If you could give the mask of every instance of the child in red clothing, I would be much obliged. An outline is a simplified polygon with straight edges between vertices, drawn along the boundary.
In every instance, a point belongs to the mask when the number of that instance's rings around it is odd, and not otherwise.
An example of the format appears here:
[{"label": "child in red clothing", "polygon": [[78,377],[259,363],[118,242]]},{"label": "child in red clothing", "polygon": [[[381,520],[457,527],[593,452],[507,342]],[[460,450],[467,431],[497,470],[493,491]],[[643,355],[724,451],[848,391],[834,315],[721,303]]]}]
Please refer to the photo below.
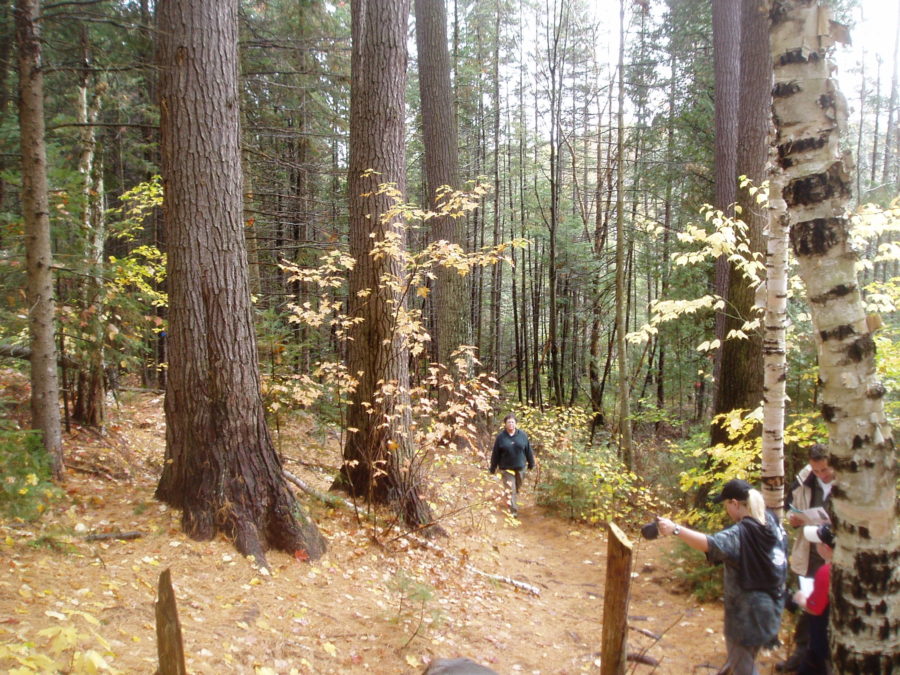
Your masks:
[{"label": "child in red clothing", "polygon": [[808,594],[798,590],[794,596],[794,601],[810,615],[810,639],[809,650],[806,658],[797,671],[798,675],[827,675],[831,672],[828,642],[828,614],[831,563],[835,541],[833,532],[828,525],[808,526],[804,528],[804,537],[816,545],[817,552],[826,562],[815,573],[812,592]]}]

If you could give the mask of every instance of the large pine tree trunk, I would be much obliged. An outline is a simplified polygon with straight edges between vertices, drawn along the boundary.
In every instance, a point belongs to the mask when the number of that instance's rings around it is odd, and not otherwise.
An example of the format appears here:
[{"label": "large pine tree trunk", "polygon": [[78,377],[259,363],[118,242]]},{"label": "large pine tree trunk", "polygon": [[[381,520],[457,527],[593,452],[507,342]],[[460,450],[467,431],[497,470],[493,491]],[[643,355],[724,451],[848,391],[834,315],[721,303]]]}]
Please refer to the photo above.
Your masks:
[{"label": "large pine tree trunk", "polygon": [[[736,171],[737,155],[738,106],[740,99],[740,71],[741,5],[733,0],[712,0],[713,41],[715,84],[715,165],[714,207],[729,216],[734,214],[733,204],[736,200],[737,175]],[[725,365],[725,342],[729,308],[727,304],[715,314],[715,337],[720,343],[715,356],[713,398],[713,414],[728,412],[733,407],[726,400],[734,397],[729,388],[741,386],[739,378],[723,377],[723,372],[728,372],[731,364]],[[722,254],[715,262],[715,293],[724,298],[728,297],[731,284],[731,267],[726,255]],[[711,428],[711,445],[728,441],[727,430],[714,422]]]},{"label": "large pine tree trunk", "polygon": [[25,234],[28,316],[31,352],[31,408],[33,428],[42,431],[44,446],[50,458],[54,477],[61,479],[64,473],[59,402],[59,394],[55,337],[55,307],[53,284],[46,154],[44,136],[43,73],[41,67],[41,46],[37,23],[40,7],[40,0],[17,0],[15,20],[19,58],[19,113],[22,166],[22,209],[25,226]]},{"label": "large pine tree trunk", "polygon": [[289,491],[264,419],[243,232],[237,67],[237,1],[164,0],[158,9],[162,152],[168,251],[169,313],[169,362],[165,406],[167,424],[165,466],[156,493],[157,498],[182,510],[184,532],[196,539],[210,539],[219,531],[233,539],[238,550],[265,565],[264,551],[271,548],[318,557],[326,550],[323,538]]},{"label": "large pine tree trunk", "polygon": [[772,197],[784,200],[790,225],[790,240],[807,292],[818,351],[823,416],[829,428],[830,464],[837,470],[832,499],[838,538],[831,575],[831,636],[835,672],[873,674],[895,672],[900,664],[900,529],[897,510],[897,461],[890,428],[883,410],[884,386],[876,379],[874,343],[867,322],[855,267],[858,257],[851,246],[846,206],[850,196],[851,159],[840,152],[840,135],[846,124],[846,104],[832,77],[827,51],[833,41],[826,9],[814,0],[779,0],[773,5],[771,39],[775,78],[773,111],[776,125],[776,145],[781,172],[773,182]]},{"label": "large pine tree trunk", "polygon": [[405,232],[396,218],[384,218],[394,204],[393,198],[377,189],[380,183],[393,183],[401,195],[405,194],[405,96],[407,56],[406,41],[409,0],[359,0],[352,5],[352,53],[349,188],[350,220],[350,253],[356,262],[349,279],[349,315],[362,320],[351,329],[347,359],[349,372],[358,380],[347,414],[348,434],[344,448],[344,462],[339,482],[354,495],[377,502],[393,504],[409,526],[419,526],[432,521],[430,508],[422,493],[425,483],[420,460],[411,444],[409,398],[409,353],[398,330],[397,313],[402,300],[399,289],[382,283],[384,278],[403,279],[404,272],[395,257],[373,255],[373,246],[396,234],[405,246]]},{"label": "large pine tree trunk", "polygon": [[[419,63],[419,84],[423,123],[423,135],[426,181],[429,204],[433,210],[438,202],[437,190],[443,186],[459,189],[458,166],[457,125],[454,111],[446,30],[446,13],[445,0],[415,0],[417,46]],[[442,267],[437,270],[432,293],[433,339],[437,362],[447,365],[454,350],[468,341],[468,316],[466,304],[466,279],[453,269]],[[430,241],[444,241],[464,247],[465,241],[462,219],[444,216],[431,220]]]}]

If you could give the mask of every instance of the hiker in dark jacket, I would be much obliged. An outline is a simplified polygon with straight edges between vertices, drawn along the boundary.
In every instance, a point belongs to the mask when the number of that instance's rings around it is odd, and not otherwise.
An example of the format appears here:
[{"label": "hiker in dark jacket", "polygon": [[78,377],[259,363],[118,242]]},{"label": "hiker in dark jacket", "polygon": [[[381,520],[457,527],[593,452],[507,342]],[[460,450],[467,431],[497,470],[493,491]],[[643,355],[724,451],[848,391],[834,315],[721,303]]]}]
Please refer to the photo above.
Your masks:
[{"label": "hiker in dark jacket", "polygon": [[784,586],[787,572],[786,535],[772,514],[766,511],[762,495],[745,481],[736,479],[727,482],[713,502],[724,503],[726,511],[735,524],[713,535],[709,535],[678,525],[666,518],[659,518],[658,527],[660,534],[673,534],[693,548],[705,553],[709,561],[724,562],[724,629],[728,659],[718,675],[758,675],[755,659],[760,648],[776,646],[783,605]]},{"label": "hiker in dark jacket", "polygon": [[514,414],[510,413],[504,419],[504,430],[497,435],[493,448],[490,465],[490,471],[492,475],[499,467],[504,483],[510,493],[510,513],[517,518],[517,493],[521,488],[526,468],[534,469],[534,455],[528,437],[521,429],[517,429],[517,422]]}]

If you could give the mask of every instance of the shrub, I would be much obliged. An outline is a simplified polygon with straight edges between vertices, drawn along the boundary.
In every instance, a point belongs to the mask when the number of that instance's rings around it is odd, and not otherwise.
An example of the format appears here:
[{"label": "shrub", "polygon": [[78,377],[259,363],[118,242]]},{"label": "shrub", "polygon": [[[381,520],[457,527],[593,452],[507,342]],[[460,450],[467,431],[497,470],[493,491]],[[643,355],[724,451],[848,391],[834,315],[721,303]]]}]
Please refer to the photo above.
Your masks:
[{"label": "shrub", "polygon": [[0,497],[0,514],[7,518],[25,520],[37,520],[50,503],[61,497],[61,491],[52,483],[50,459],[44,450],[39,434],[32,432],[10,431],[0,431],[0,466],[4,467]]},{"label": "shrub", "polygon": [[579,408],[555,408],[544,411],[529,407],[517,407],[512,411],[516,414],[518,425],[528,434],[540,464],[537,488],[538,503],[568,518],[594,523],[613,519],[626,527],[638,524],[660,509],[660,502],[653,491],[636,475],[625,467],[616,455],[615,448],[608,446],[598,447],[587,444],[591,414]]}]

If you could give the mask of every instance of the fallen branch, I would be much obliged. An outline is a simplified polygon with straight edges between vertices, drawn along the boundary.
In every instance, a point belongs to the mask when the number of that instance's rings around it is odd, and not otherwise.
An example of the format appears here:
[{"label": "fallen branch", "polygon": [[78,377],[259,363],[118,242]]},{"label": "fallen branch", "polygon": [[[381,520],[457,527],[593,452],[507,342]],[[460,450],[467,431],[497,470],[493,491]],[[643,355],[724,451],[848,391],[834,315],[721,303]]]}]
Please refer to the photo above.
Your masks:
[{"label": "fallen branch", "polygon": [[[31,360],[31,350],[29,346],[4,344],[0,344],[0,357],[5,357],[26,360]],[[58,365],[64,365],[68,367],[79,368],[80,364],[66,356],[58,358]]]},{"label": "fallen branch", "polygon": [[628,625],[628,629],[635,631],[653,639],[659,641],[663,637],[659,634],[646,629],[630,625]]},{"label": "fallen branch", "polygon": [[144,536],[144,533],[137,531],[133,531],[131,532],[116,532],[91,534],[84,537],[85,541],[95,541],[115,539],[120,540],[132,540],[140,538]]},{"label": "fallen branch", "polygon": [[[342,506],[356,511],[358,507],[350,501],[337,496],[324,493],[311,487],[304,481],[288,471],[284,470],[283,473],[287,479],[301,490],[330,506]],[[541,595],[540,589],[533,585],[504,576],[485,572],[466,562],[465,569],[476,575],[509,585],[537,596]],[[459,561],[459,557],[447,551],[435,543],[410,534],[409,539],[428,549],[438,552],[454,560]]]},{"label": "fallen branch", "polygon": [[301,490],[329,506],[335,507],[342,506],[350,509],[356,511],[357,509],[356,505],[349,500],[333,495],[322,492],[314,488],[298,477],[286,470],[283,470],[283,474],[287,479]]},{"label": "fallen branch", "polygon": [[661,663],[656,659],[644,653],[638,653],[628,652],[626,656],[627,661],[656,667]]}]

